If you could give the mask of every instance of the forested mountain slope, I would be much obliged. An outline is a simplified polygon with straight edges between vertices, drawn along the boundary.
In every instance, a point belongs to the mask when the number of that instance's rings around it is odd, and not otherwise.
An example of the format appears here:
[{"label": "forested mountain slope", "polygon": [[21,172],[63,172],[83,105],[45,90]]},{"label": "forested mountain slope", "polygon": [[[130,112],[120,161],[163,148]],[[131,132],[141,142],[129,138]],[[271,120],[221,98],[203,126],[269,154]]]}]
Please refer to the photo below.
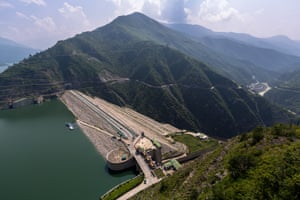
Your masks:
[{"label": "forested mountain slope", "polygon": [[[270,78],[274,80],[279,76],[275,75],[281,74],[297,69],[296,63],[299,63],[300,55],[300,43],[281,36],[269,38],[257,38],[247,34],[215,32],[198,25],[180,24],[167,24],[167,26],[175,30],[183,33],[192,37],[199,42],[205,45],[219,54],[227,56],[227,58],[231,58],[238,59],[245,62],[251,63],[259,70],[263,69],[273,73]],[[263,77],[258,77],[259,79],[264,78],[260,81],[264,81],[268,80],[268,76]],[[248,67],[241,65],[241,68]]]},{"label": "forested mountain slope", "polygon": [[[81,34],[67,40],[58,42],[54,47],[35,55],[12,67],[0,76],[0,100],[3,104],[9,99],[31,96],[37,96],[41,94],[51,94],[69,89],[78,89],[103,98],[117,104],[130,107],[157,120],[170,123],[180,128],[204,132],[210,135],[226,138],[251,129],[259,124],[269,125],[279,121],[286,121],[290,117],[287,113],[260,97],[251,94],[229,79],[211,70],[211,66],[202,63],[186,54],[178,51],[176,45],[180,46],[182,37],[151,19],[138,13],[127,16],[119,17],[111,23],[94,31]],[[186,48],[191,52],[193,47],[187,44]],[[164,44],[168,40],[170,45]]]},{"label": "forested mountain slope", "polygon": [[184,166],[172,176],[166,178],[159,183],[131,198],[136,200],[165,199],[180,199],[185,200],[189,199],[193,200],[202,199],[256,199],[261,200],[270,199],[276,199],[281,200],[288,199],[295,200],[300,198],[300,164],[300,127],[293,125],[281,125],[279,124],[269,128],[256,127],[252,132],[234,138],[223,144],[223,146],[212,152],[203,156]]}]

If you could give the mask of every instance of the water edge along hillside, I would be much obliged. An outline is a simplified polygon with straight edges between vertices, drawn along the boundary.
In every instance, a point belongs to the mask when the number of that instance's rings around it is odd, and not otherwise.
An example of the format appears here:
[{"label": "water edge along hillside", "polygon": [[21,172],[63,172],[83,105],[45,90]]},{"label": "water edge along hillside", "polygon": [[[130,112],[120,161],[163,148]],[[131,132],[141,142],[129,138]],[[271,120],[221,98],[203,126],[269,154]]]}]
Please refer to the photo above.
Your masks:
[{"label": "water edge along hillside", "polygon": [[116,174],[110,174],[105,165],[105,161],[96,151],[94,147],[79,129],[71,131],[65,126],[65,122],[70,122],[74,121],[74,117],[60,101],[55,100],[39,105],[34,105],[11,110],[0,111],[0,158],[1,162],[0,169],[0,199],[8,199],[12,200],[19,199],[40,200],[38,199],[75,200],[92,200],[97,199],[108,190],[118,184],[134,176],[134,173],[130,171]]}]

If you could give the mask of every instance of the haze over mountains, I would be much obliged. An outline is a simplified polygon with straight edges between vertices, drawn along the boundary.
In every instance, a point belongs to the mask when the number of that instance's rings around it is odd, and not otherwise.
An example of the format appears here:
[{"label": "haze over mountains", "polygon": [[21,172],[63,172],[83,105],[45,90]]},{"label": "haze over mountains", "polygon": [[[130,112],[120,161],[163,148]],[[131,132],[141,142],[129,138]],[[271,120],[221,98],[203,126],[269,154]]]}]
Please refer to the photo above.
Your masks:
[{"label": "haze over mountains", "polygon": [[[90,32],[86,32],[64,41],[59,41],[55,46],[24,60],[0,75],[0,100],[3,105],[7,100],[60,92],[66,89],[78,89],[103,98],[116,104],[129,106],[140,112],[160,121],[170,123],[178,127],[198,131],[203,131],[211,135],[226,138],[247,131],[260,124],[269,125],[276,122],[289,120],[290,115],[278,107],[271,104],[263,98],[252,94],[239,85],[252,82],[252,75],[261,80],[274,80],[287,68],[292,71],[300,60],[297,56],[285,54],[279,51],[252,46],[225,38],[218,39],[212,38],[205,39],[193,38],[177,31],[171,29],[139,13],[119,17],[109,24]],[[274,55],[276,63],[269,61]],[[258,55],[261,55],[260,59],[256,59]],[[277,62],[283,63],[278,66]]]},{"label": "haze over mountains", "polygon": [[[285,36],[275,36],[268,38],[257,38],[247,34],[237,33],[214,32],[204,27],[198,25],[178,24],[167,24],[168,27],[188,35],[222,55],[225,55],[234,59],[238,59],[249,65],[253,68],[255,68],[253,74],[258,81],[267,82],[272,86],[272,90],[265,96],[271,101],[287,108],[296,113],[300,114],[300,64],[299,60],[300,52],[300,42],[291,40]],[[227,76],[241,83],[244,83],[242,79],[233,75],[227,75]],[[242,68],[250,67],[239,63]],[[249,76],[249,72],[243,75]],[[234,74],[239,74],[232,71],[230,72]],[[258,77],[257,73],[262,73]],[[222,74],[226,76],[226,72]]]},{"label": "haze over mountains", "polygon": [[0,65],[4,65],[8,63],[16,63],[20,61],[24,58],[30,56],[28,55],[33,54],[37,52],[38,50],[22,45],[10,40],[4,38],[0,38],[0,53],[1,51],[0,58]]},{"label": "haze over mountains", "polygon": [[[295,70],[300,62],[299,63],[300,49],[300,42],[293,41],[283,36],[277,36],[270,38],[263,39],[261,38],[256,38],[250,35],[245,34],[214,32],[198,25],[178,24],[170,24],[168,27],[191,36],[198,41],[223,55],[253,64],[257,69],[261,69],[276,73],[281,74]],[[260,77],[264,80],[267,80],[266,77]],[[276,76],[272,78],[277,78]]]},{"label": "haze over mountains", "polygon": [[169,27],[180,32],[185,33],[191,36],[195,37],[199,39],[203,38],[208,37],[219,39],[230,39],[236,42],[238,41],[255,47],[260,47],[266,49],[271,49],[279,51],[282,53],[291,55],[300,56],[300,41],[290,40],[288,37],[279,35],[267,38],[259,38],[252,36],[248,34],[241,33],[227,32],[215,32],[199,25],[181,24],[165,24]]}]

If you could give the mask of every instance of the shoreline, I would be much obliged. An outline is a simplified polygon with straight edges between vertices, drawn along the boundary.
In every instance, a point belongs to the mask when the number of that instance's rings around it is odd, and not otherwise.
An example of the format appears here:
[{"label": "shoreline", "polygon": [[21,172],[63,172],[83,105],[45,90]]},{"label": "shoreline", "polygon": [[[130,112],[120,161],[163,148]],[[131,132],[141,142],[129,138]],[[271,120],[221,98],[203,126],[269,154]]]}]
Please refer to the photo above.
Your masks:
[{"label": "shoreline", "polygon": [[65,93],[59,98],[61,102],[72,112],[76,119],[76,121],[79,127],[85,135],[93,145],[99,154],[105,159],[108,152],[112,150],[120,147],[124,147],[124,144],[116,139],[113,138],[113,134],[110,133],[114,131],[108,126],[104,123],[101,123],[101,119],[90,118],[92,113],[88,108],[83,106],[80,102],[77,102],[75,98],[72,98],[71,94]]}]

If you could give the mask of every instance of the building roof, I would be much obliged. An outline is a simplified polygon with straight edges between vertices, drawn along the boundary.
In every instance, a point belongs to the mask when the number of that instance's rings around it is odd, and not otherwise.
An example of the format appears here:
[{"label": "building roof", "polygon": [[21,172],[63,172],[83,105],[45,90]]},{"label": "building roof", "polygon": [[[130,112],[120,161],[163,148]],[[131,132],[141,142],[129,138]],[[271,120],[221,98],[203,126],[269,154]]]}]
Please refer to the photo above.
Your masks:
[{"label": "building roof", "polygon": [[153,144],[148,138],[144,137],[140,139],[135,146],[136,149],[139,149],[147,151],[147,150],[152,149],[154,148]]},{"label": "building roof", "polygon": [[175,169],[176,170],[178,170],[181,166],[181,165],[177,160],[173,159],[170,161]]},{"label": "building roof", "polygon": [[152,141],[154,145],[158,148],[161,148],[161,144],[155,139],[152,140]]},{"label": "building roof", "polygon": [[173,165],[172,164],[170,161],[166,163],[165,162],[164,167],[169,168]]},{"label": "building roof", "polygon": [[173,167],[174,167],[175,170],[178,170],[181,166],[181,165],[177,160],[173,159],[170,160],[170,161],[164,164],[164,167],[168,168]]}]

